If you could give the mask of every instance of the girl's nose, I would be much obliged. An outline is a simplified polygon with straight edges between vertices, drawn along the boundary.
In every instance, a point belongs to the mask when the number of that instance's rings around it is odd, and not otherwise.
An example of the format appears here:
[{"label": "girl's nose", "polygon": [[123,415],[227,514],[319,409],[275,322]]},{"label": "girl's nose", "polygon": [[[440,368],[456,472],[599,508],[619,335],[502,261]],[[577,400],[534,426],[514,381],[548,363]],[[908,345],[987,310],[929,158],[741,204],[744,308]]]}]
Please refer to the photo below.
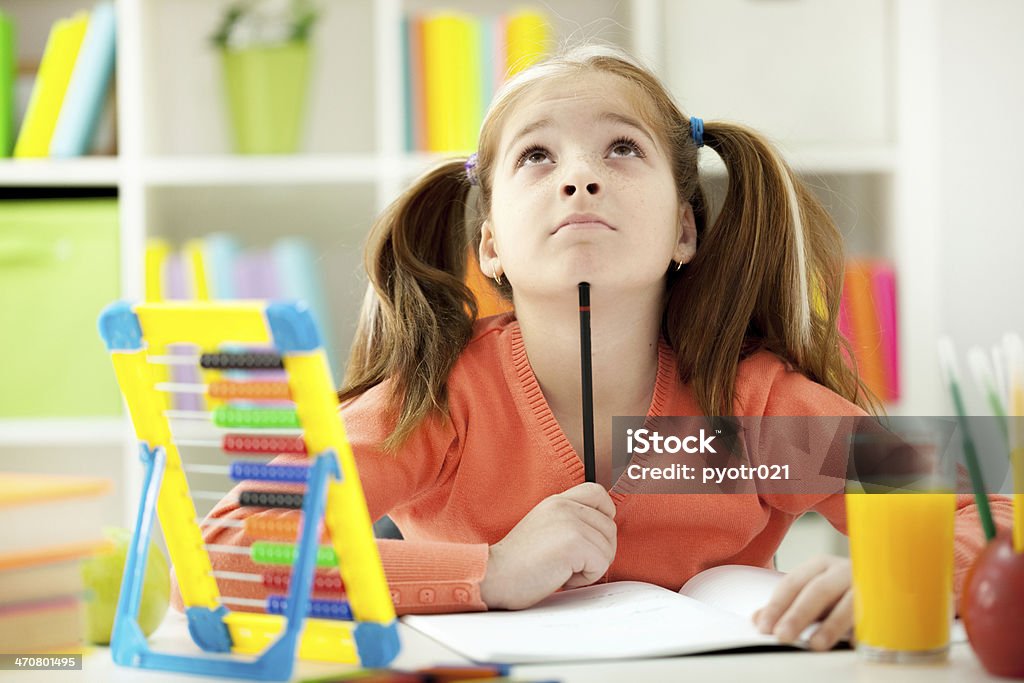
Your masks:
[{"label": "girl's nose", "polygon": [[581,155],[567,160],[563,172],[563,192],[568,196],[574,196],[578,189],[584,188],[588,194],[595,195],[600,191],[601,187],[597,180],[599,172],[595,166],[598,162],[592,158]]}]

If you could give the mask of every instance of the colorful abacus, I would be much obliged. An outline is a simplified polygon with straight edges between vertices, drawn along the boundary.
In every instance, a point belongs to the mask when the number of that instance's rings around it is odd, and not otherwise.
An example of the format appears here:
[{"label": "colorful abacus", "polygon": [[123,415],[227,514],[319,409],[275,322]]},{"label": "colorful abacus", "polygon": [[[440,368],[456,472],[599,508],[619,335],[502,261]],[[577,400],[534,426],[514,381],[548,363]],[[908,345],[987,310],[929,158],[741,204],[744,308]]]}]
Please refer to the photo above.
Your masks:
[{"label": "colorful abacus", "polygon": [[[114,662],[135,667],[264,680],[284,680],[291,677],[295,656],[376,667],[387,665],[399,650],[394,610],[374,540],[371,523],[315,323],[302,304],[247,302],[117,304],[110,305],[100,317],[100,327],[130,412],[147,472],[117,610],[111,647]],[[304,493],[241,492],[239,504],[301,510],[301,518],[274,519],[252,516],[238,523],[254,541],[249,548],[205,546],[183,463],[172,431],[165,391],[195,391],[195,387],[167,384],[161,363],[182,363],[181,355],[159,356],[157,351],[179,344],[192,344],[199,348],[207,413],[191,412],[192,418],[208,415],[216,429],[243,429],[247,433],[228,433],[215,443],[226,453],[248,457],[286,453],[307,455],[309,466],[278,465],[240,460],[220,469],[233,480],[305,485]],[[224,653],[217,657],[152,652],[137,621],[154,514],[158,517],[181,592],[194,642],[207,652]],[[256,578],[276,592],[260,604],[267,613],[230,612],[218,587],[209,552],[248,553],[255,563],[272,566]],[[332,599],[312,599],[314,590]],[[255,381],[243,377],[253,372],[261,376]],[[300,428],[301,435],[279,433]]]}]

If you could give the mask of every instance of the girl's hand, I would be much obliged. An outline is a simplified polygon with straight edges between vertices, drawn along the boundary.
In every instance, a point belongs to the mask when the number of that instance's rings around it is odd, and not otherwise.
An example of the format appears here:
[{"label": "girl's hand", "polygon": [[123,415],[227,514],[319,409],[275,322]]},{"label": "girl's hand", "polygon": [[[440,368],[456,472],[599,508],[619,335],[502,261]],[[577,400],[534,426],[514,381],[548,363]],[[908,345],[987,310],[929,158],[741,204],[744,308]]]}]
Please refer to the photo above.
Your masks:
[{"label": "girl's hand", "polygon": [[792,572],[786,575],[776,588],[768,604],[753,614],[753,621],[762,633],[774,633],[782,642],[792,642],[812,623],[821,620],[821,624],[813,633],[810,640],[811,650],[828,650],[842,637],[849,633],[853,625],[853,605],[850,563],[848,559],[831,556],[820,556],[805,563]]},{"label": "girl's hand", "polygon": [[529,607],[560,588],[572,588],[591,584],[605,574],[615,555],[617,530],[614,521],[615,507],[607,491],[599,484],[585,483],[542,500],[498,543],[490,547],[487,571],[480,588],[482,600],[491,608],[518,609]]}]

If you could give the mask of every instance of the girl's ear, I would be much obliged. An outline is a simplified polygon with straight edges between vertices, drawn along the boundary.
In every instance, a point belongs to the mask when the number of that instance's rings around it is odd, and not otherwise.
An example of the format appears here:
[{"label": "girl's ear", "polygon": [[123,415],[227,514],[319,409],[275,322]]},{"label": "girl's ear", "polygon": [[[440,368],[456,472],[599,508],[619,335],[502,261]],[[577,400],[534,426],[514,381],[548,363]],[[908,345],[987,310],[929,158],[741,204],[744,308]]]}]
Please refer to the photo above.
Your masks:
[{"label": "girl's ear", "polygon": [[479,249],[479,261],[481,269],[485,274],[491,274],[496,273],[499,267],[500,259],[497,253],[497,249],[492,226],[490,220],[486,219],[482,224],[481,231],[481,239]]},{"label": "girl's ear", "polygon": [[689,202],[685,202],[680,210],[679,229],[679,236],[673,258],[680,263],[687,263],[695,256],[697,237],[695,218],[692,207]]}]

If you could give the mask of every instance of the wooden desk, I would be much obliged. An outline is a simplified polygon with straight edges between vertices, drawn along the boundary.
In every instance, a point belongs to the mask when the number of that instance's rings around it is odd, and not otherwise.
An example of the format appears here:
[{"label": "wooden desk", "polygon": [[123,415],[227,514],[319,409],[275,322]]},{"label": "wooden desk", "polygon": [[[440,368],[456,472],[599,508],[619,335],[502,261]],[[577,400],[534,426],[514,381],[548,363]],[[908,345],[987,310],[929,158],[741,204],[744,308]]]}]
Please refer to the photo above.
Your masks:
[{"label": "wooden desk", "polygon": [[[524,680],[559,680],[565,683],[596,683],[630,681],[749,681],[757,683],[812,681],[874,683],[901,682],[940,683],[956,681],[1005,681],[987,675],[966,643],[952,645],[950,661],[945,665],[905,666],[871,664],[861,661],[855,652],[850,650],[819,653],[797,651],[783,652],[701,655],[647,660],[628,660],[587,664],[528,665],[513,667],[513,675]],[[120,667],[114,665],[106,648],[98,648],[85,657],[83,672],[0,672],[0,681],[33,680],[52,682],[65,681],[107,683],[180,683],[225,680]],[[414,669],[437,664],[468,663],[466,659],[402,624],[399,629],[404,648],[392,666],[396,668]],[[150,640],[154,650],[173,652],[197,652],[187,633],[184,616],[172,612]],[[299,662],[293,680],[325,676],[346,670],[344,666]]]}]

